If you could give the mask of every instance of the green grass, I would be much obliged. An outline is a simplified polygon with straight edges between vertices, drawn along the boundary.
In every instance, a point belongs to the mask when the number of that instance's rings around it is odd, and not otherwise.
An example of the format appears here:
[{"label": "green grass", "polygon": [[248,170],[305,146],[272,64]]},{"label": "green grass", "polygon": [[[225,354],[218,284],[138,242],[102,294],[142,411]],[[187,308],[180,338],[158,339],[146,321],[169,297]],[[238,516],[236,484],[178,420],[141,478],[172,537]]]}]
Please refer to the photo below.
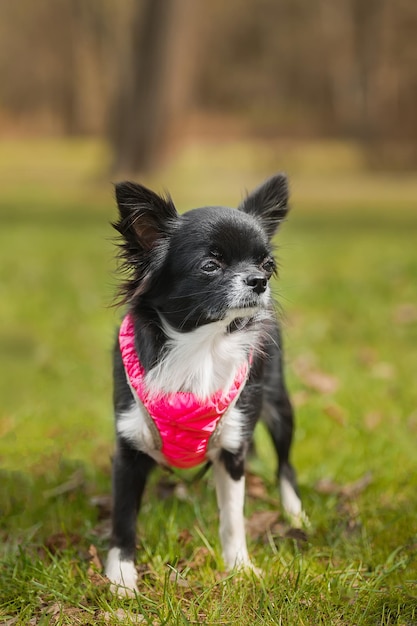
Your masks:
[{"label": "green grass", "polygon": [[[168,188],[181,209],[210,202],[237,204],[245,187],[249,189],[278,168],[290,171],[293,191],[293,211],[277,242],[282,276],[273,287],[283,308],[288,382],[297,408],[297,430],[293,451],[305,507],[312,523],[306,538],[292,534],[280,518],[269,530],[261,526],[249,541],[253,561],[266,572],[262,579],[223,573],[217,534],[217,514],[211,477],[187,487],[187,497],[181,500],[175,490],[162,490],[159,472],[148,489],[139,523],[140,593],[136,599],[123,601],[112,597],[92,560],[94,549],[105,559],[108,527],[106,501],[99,507],[93,497],[109,495],[113,431],[111,408],[110,352],[118,312],[109,307],[115,288],[112,233],[108,224],[114,215],[111,186],[102,173],[108,160],[105,149],[95,142],[6,142],[0,146],[0,464],[0,624],[136,624],[158,624],[417,625],[417,386],[415,381],[417,369],[417,178],[364,174],[356,147],[343,144],[297,145],[190,145],[146,181],[159,189]],[[273,454],[263,429],[257,432],[258,455],[250,467],[264,480],[260,498],[249,494],[245,515],[254,522],[254,512],[278,509]]]}]

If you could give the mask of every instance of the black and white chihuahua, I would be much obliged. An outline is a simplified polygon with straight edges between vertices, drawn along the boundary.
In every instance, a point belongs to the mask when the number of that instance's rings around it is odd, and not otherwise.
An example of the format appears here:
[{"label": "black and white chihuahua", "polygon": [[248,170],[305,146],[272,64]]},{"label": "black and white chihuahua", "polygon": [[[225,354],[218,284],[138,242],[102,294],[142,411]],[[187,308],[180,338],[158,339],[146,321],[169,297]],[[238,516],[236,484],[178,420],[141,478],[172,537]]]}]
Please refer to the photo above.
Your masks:
[{"label": "black and white chihuahua", "polygon": [[293,431],[293,413],[284,382],[280,331],[275,316],[269,282],[276,270],[271,241],[288,210],[288,183],[285,175],[278,173],[245,198],[238,209],[214,206],[195,209],[179,215],[170,197],[164,198],[140,185],[129,182],[116,184],[116,195],[120,216],[114,226],[121,236],[121,256],[129,273],[121,291],[127,310],[114,352],[114,402],[116,418],[117,445],[113,465],[113,511],[111,544],[105,572],[119,594],[133,595],[136,589],[137,575],[135,566],[136,520],[148,474],[156,463],[188,467],[207,461],[212,464],[220,519],[220,536],[224,561],[227,568],[253,568],[247,552],[244,523],[245,458],[249,450],[255,425],[260,416],[265,420],[278,456],[278,475],[283,508],[295,523],[302,523],[303,512],[289,455]]}]

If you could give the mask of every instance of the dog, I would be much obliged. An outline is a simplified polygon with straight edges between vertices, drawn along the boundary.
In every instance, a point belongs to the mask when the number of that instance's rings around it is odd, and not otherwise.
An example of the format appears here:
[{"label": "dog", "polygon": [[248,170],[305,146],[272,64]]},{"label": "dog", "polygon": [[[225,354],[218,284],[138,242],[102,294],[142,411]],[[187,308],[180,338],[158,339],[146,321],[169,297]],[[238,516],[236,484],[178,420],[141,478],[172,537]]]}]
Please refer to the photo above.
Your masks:
[{"label": "dog", "polygon": [[117,183],[115,189],[119,215],[113,226],[120,235],[120,255],[127,275],[119,293],[126,309],[114,350],[114,404],[116,423],[116,449],[113,461],[113,497],[112,530],[106,573],[117,593],[132,596],[137,589],[137,574],[135,566],[136,520],[148,475],[156,464],[189,469],[207,461],[212,465],[220,520],[219,534],[226,569],[255,569],[248,555],[244,524],[245,459],[251,446],[253,432],[259,417],[264,419],[278,457],[277,472],[284,511],[298,526],[303,521],[303,512],[294,469],[290,462],[290,449],[293,433],[293,411],[284,381],[281,334],[274,310],[270,281],[277,269],[271,240],[288,213],[288,182],[285,174],[277,174],[266,181],[246,197],[237,209],[209,205],[179,214],[169,196],[163,197],[141,185],[130,182]]}]

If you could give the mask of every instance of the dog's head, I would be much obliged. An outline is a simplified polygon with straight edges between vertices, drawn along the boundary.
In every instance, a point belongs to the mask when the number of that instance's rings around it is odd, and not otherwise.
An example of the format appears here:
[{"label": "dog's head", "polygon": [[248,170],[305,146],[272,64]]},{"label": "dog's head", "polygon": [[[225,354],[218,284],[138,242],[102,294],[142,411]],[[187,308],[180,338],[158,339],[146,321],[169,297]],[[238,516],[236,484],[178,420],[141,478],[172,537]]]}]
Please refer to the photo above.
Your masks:
[{"label": "dog's head", "polygon": [[262,309],[268,308],[270,301],[269,281],[276,268],[272,250],[271,239],[288,212],[288,185],[285,175],[279,174],[268,180],[249,195],[237,209],[222,207],[202,207],[179,215],[170,197],[163,198],[143,186],[128,182],[116,184],[116,195],[120,216],[114,227],[122,236],[121,248],[125,266],[129,271],[129,277],[122,287],[124,299],[133,309],[137,306],[146,306],[156,310],[174,329],[186,331],[211,322],[225,320],[227,324],[244,324]]}]

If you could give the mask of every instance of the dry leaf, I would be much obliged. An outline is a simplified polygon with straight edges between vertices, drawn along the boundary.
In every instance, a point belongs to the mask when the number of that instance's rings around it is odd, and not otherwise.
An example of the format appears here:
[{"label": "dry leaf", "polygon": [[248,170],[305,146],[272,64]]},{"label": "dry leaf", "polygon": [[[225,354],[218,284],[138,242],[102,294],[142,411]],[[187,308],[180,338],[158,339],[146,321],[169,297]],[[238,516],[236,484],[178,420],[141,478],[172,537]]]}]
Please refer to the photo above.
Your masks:
[{"label": "dry leaf", "polygon": [[292,394],[291,399],[293,404],[295,408],[300,408],[304,406],[308,403],[310,398],[310,394],[305,390],[299,390]]},{"label": "dry leaf", "polygon": [[322,478],[316,483],[315,488],[315,492],[325,495],[340,495],[341,486],[330,478]]},{"label": "dry leaf", "polygon": [[395,323],[403,325],[411,324],[417,321],[417,306],[411,303],[403,303],[396,308],[393,315],[393,319]]},{"label": "dry leaf", "polygon": [[339,405],[333,404],[325,407],[324,410],[325,414],[329,416],[333,421],[342,426],[346,426],[347,422],[345,414],[342,408]]},{"label": "dry leaf", "polygon": [[373,377],[382,380],[390,380],[394,379],[396,374],[394,366],[390,363],[386,362],[379,362],[374,365],[371,369],[371,373]]},{"label": "dry leaf", "polygon": [[[307,533],[303,530],[299,528],[289,528],[285,533],[284,537],[287,538],[293,539],[296,543],[298,548],[301,548],[303,544],[307,543],[308,537]],[[272,530],[274,531],[274,527]],[[278,533],[273,533],[276,534]]]},{"label": "dry leaf", "polygon": [[258,499],[266,499],[269,497],[265,486],[264,480],[260,476],[250,473],[246,473],[246,492],[248,496]]},{"label": "dry leaf", "polygon": [[270,497],[268,493],[263,479],[259,476],[251,473],[246,473],[246,492],[248,496],[253,498],[278,507],[279,503],[278,499]]},{"label": "dry leaf", "polygon": [[344,498],[351,499],[357,497],[361,493],[371,484],[373,479],[371,471],[367,473],[357,480],[342,487],[341,490],[341,494]]},{"label": "dry leaf", "polygon": [[98,555],[96,547],[92,544],[91,544],[88,551],[89,552],[90,560],[90,565],[91,565],[96,568],[99,572],[101,572],[103,568],[102,563]]},{"label": "dry leaf", "polygon": [[45,542],[45,546],[51,554],[56,554],[77,546],[81,545],[81,536],[75,533],[69,533],[59,532],[49,536]]},{"label": "dry leaf", "polygon": [[364,422],[368,430],[372,431],[379,427],[381,423],[383,418],[381,413],[377,411],[372,411],[365,415]]},{"label": "dry leaf", "polygon": [[267,533],[278,520],[279,514],[277,511],[255,511],[246,521],[246,529],[248,536],[255,540],[258,539]]},{"label": "dry leaf", "polygon": [[89,580],[94,587],[98,587],[99,588],[107,586],[109,583],[109,579],[90,567],[87,571],[87,575]]},{"label": "dry leaf", "polygon": [[369,472],[354,482],[343,485],[338,484],[331,479],[326,478],[322,479],[316,483],[315,490],[319,493],[326,495],[334,495],[346,499],[352,499],[358,496],[372,481],[372,474]]},{"label": "dry leaf", "polygon": [[61,613],[62,609],[62,606],[58,603],[56,602],[49,606],[45,612],[53,617]]},{"label": "dry leaf", "polygon": [[192,541],[193,537],[191,532],[187,529],[184,529],[178,533],[178,543],[183,546],[187,545]]},{"label": "dry leaf", "polygon": [[328,394],[333,393],[337,390],[339,385],[338,381],[335,377],[318,370],[306,372],[301,376],[302,381],[308,386],[322,394]]},{"label": "dry leaf", "polygon": [[302,382],[308,387],[323,394],[328,394],[333,393],[339,388],[339,382],[337,378],[320,370],[314,366],[312,358],[308,355],[303,355],[294,361],[294,369]]},{"label": "dry leaf", "polygon": [[378,355],[374,348],[367,346],[363,346],[359,351],[357,357],[359,361],[362,365],[369,366],[373,365],[377,361]]}]

